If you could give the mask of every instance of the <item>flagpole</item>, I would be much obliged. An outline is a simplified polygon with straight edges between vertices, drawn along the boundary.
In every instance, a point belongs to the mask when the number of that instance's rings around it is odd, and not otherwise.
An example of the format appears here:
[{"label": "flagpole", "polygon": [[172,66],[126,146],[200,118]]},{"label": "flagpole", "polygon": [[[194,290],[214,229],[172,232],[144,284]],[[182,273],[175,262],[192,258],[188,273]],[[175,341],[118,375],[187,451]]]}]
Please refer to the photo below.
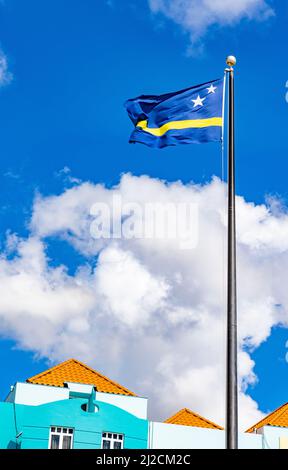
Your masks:
[{"label": "flagpole", "polygon": [[229,97],[228,102],[229,109],[228,114],[228,242],[227,287],[227,338],[226,401],[226,449],[238,449],[238,394],[237,371],[237,307],[236,274],[236,252],[235,207],[235,152],[234,129],[234,71],[233,67],[236,63],[236,58],[230,55],[226,60],[228,67],[225,71],[229,76],[228,93]]}]

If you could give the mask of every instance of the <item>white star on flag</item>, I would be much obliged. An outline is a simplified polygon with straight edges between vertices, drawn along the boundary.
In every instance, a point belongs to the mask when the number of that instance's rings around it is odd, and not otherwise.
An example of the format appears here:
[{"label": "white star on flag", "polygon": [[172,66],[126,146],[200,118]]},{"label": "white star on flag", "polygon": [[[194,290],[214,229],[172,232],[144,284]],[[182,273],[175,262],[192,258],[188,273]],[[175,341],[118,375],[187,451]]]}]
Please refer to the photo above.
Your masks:
[{"label": "white star on flag", "polygon": [[197,106],[203,106],[203,102],[206,98],[205,97],[201,99],[199,94],[196,100],[191,99],[193,100],[190,100],[194,102],[194,104],[193,108],[195,108]]},{"label": "white star on flag", "polygon": [[215,93],[215,91],[217,88],[218,87],[214,87],[212,83],[209,88],[207,88],[209,95],[211,93]]}]

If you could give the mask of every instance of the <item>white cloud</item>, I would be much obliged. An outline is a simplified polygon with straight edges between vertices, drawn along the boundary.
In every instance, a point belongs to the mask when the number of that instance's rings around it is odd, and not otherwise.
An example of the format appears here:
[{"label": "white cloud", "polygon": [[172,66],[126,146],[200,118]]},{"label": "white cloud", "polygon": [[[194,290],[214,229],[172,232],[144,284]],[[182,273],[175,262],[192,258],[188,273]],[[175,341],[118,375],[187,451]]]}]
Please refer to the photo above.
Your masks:
[{"label": "white cloud", "polygon": [[71,174],[71,170],[68,166],[64,166],[63,168],[58,171],[57,170],[54,174],[56,178],[61,178],[63,182],[63,183],[67,183],[70,185],[79,184],[83,181],[80,179],[75,177]]},{"label": "white cloud", "polygon": [[144,266],[128,251],[121,250],[117,247],[111,246],[100,253],[97,269],[95,271],[95,287],[98,293],[103,310],[109,315],[114,316],[116,321],[121,322],[125,325],[132,327],[137,327],[148,324],[151,320],[151,315],[156,311],[164,307],[164,300],[167,296],[168,286],[163,279],[152,276]]},{"label": "white cloud", "polygon": [[12,78],[13,78],[12,74],[8,69],[8,63],[7,58],[3,51],[0,48],[0,86],[3,86],[11,82]]},{"label": "white cloud", "polygon": [[274,14],[273,10],[265,0],[172,0],[148,0],[151,11],[155,14],[161,14],[173,21],[184,29],[190,36],[191,42],[194,43],[204,36],[209,27],[214,26],[232,26],[244,19],[249,20],[265,20]]},{"label": "white cloud", "polygon": [[[203,186],[187,185],[177,182],[169,184],[147,176],[137,177],[127,174],[122,177],[118,186],[108,189],[99,184],[83,183],[66,190],[58,196],[42,197],[38,195],[34,203],[29,239],[20,239],[11,233],[8,237],[7,246],[0,259],[0,313],[2,333],[16,339],[20,347],[32,350],[54,362],[75,356],[141,394],[150,397],[151,417],[164,419],[181,407],[189,407],[222,424],[224,413],[225,367],[225,289],[225,227],[226,187],[218,178]],[[257,405],[247,394],[247,386],[257,381],[249,351],[258,346],[269,337],[272,326],[280,323],[287,326],[288,292],[284,280],[288,269],[288,248],[287,243],[288,217],[285,209],[251,204],[238,196],[237,201],[238,225],[239,337],[239,371],[241,383],[240,412],[242,426],[248,427],[263,416]],[[91,223],[90,208],[96,201],[111,204],[114,194],[121,195],[124,202],[136,202],[142,205],[148,202],[193,202],[199,206],[199,243],[194,250],[180,250],[177,240],[125,239],[96,241],[91,239],[89,229]],[[74,275],[69,274],[65,266],[53,267],[46,255],[45,244],[51,243],[49,237],[59,237],[68,242],[87,259]]]}]

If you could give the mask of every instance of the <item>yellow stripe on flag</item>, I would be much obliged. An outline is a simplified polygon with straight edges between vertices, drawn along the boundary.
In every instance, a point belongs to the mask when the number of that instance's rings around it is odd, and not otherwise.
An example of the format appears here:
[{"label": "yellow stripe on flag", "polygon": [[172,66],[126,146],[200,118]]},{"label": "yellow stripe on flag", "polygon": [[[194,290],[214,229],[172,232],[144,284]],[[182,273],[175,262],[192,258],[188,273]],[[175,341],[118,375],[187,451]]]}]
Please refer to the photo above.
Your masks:
[{"label": "yellow stripe on flag", "polygon": [[160,137],[164,135],[167,131],[172,130],[177,130],[193,128],[201,128],[214,126],[218,126],[222,127],[223,121],[221,117],[212,117],[214,118],[200,119],[190,120],[174,121],[168,122],[158,128],[149,128],[147,120],[139,121],[136,127],[140,127],[143,130],[155,136]]}]

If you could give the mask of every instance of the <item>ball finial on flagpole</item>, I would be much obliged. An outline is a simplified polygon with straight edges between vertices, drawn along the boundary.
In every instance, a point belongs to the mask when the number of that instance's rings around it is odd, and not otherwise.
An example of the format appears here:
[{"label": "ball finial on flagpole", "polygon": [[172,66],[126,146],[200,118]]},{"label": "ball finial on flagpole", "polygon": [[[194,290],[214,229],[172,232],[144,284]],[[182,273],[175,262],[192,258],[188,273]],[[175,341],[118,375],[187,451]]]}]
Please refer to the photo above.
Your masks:
[{"label": "ball finial on flagpole", "polygon": [[235,56],[229,55],[226,59],[226,64],[231,67],[235,66],[235,65],[237,61]]}]

